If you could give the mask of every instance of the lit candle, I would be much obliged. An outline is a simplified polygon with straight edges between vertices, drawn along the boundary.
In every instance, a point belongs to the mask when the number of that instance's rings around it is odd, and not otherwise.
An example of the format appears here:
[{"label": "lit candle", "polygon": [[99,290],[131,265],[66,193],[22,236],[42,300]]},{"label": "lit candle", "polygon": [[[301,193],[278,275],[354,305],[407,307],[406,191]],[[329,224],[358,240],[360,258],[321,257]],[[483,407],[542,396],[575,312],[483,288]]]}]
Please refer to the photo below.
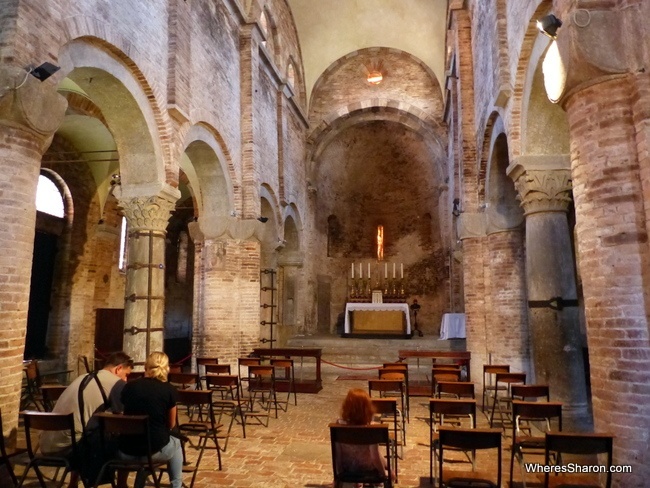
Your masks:
[{"label": "lit candle", "polygon": [[403,263],[401,263],[401,278],[402,280],[404,276],[403,269]]},{"label": "lit candle", "polygon": [[362,269],[362,265],[363,264],[359,263],[359,276],[361,280],[363,278]]},{"label": "lit candle", "polygon": [[387,279],[388,274],[387,274],[388,272],[387,263],[385,263],[385,274],[384,278]]},{"label": "lit candle", "polygon": [[351,266],[351,278],[354,279],[354,263],[352,263]]},{"label": "lit candle", "polygon": [[370,275],[370,263],[368,263],[368,276],[367,274],[368,278],[372,277]]},{"label": "lit candle", "polygon": [[397,278],[396,277],[396,265],[397,264],[393,263],[393,279]]}]

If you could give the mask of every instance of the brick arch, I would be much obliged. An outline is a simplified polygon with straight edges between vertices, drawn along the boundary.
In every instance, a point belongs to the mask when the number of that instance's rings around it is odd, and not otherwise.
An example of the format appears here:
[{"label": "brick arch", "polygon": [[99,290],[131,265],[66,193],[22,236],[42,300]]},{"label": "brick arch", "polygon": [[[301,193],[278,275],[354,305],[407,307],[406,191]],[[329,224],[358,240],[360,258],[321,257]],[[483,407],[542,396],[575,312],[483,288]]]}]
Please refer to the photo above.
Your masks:
[{"label": "brick arch", "polygon": [[163,91],[148,81],[155,79],[154,75],[148,72],[145,60],[141,58],[141,53],[134,45],[98,19],[82,15],[76,15],[63,19],[63,40],[60,50],[66,45],[76,40],[84,40],[108,52],[124,64],[135,79],[145,95],[154,116],[156,128],[164,164],[166,182],[174,187],[178,186],[178,174],[171,158],[172,136],[171,121],[167,112],[161,108],[167,106]]},{"label": "brick arch", "polygon": [[97,119],[102,122],[103,125],[108,126],[108,125],[99,107],[89,98],[75,92],[59,90],[59,93],[63,95],[68,102],[68,110],[72,109],[83,115]]},{"label": "brick arch", "polygon": [[486,198],[486,193],[487,179],[490,169],[489,167],[494,141],[499,134],[506,132],[502,116],[496,111],[491,113],[487,120],[486,127],[484,132],[479,161],[479,165],[477,169],[478,195],[479,202],[485,202]]},{"label": "brick arch", "polygon": [[528,22],[528,26],[525,33],[522,41],[518,64],[516,68],[512,101],[511,120],[509,126],[509,144],[510,160],[514,159],[522,154],[522,136],[524,117],[523,109],[525,99],[529,95],[526,90],[526,83],[530,60],[539,32],[536,26],[536,18],[540,17],[548,13],[553,8],[553,2],[550,0],[542,0],[537,7]]}]

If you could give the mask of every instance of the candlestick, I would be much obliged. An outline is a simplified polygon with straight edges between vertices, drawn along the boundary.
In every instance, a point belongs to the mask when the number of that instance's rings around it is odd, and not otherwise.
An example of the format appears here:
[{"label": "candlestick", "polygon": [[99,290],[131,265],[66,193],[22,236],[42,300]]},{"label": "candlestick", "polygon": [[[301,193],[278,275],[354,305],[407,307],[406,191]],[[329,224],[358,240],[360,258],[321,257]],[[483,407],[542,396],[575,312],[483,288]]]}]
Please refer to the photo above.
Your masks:
[{"label": "candlestick", "polygon": [[367,275],[370,280],[371,275],[370,274],[370,263],[368,263],[368,275]]},{"label": "candlestick", "polygon": [[352,263],[351,266],[351,278],[354,279],[354,263]]},{"label": "candlestick", "polygon": [[362,278],[363,278],[362,267],[362,263],[359,263],[359,277]]},{"label": "candlestick", "polygon": [[393,279],[397,278],[396,277],[396,263],[393,262]]},{"label": "candlestick", "polygon": [[385,269],[384,278],[387,279],[388,274],[387,274],[388,272],[387,263],[385,263]]},{"label": "candlestick", "polygon": [[404,277],[403,268],[403,263],[401,263],[401,279],[405,278]]}]

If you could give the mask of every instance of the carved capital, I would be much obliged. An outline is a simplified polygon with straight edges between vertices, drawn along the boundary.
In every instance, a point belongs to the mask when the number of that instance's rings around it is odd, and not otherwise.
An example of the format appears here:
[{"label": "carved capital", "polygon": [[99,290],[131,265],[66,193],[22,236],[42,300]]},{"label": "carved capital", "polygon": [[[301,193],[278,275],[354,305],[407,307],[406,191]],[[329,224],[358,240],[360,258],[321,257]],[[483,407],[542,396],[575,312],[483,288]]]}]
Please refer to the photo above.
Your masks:
[{"label": "carved capital", "polygon": [[119,206],[123,211],[131,230],[153,230],[165,232],[166,230],[171,213],[174,209],[176,200],[170,198],[166,195],[157,195],[148,197],[142,196],[119,200]]},{"label": "carved capital", "polygon": [[572,186],[570,169],[557,169],[555,170],[526,170],[520,173],[515,180],[515,187],[518,193],[518,197],[524,210],[526,216],[536,213],[545,212],[567,212],[569,206],[572,200]]},{"label": "carved capital", "polygon": [[67,105],[67,100],[56,92],[56,87],[50,82],[41,82],[21,68],[10,66],[0,68],[0,125],[5,125],[30,132],[35,136],[49,142],[50,138],[62,123]]}]

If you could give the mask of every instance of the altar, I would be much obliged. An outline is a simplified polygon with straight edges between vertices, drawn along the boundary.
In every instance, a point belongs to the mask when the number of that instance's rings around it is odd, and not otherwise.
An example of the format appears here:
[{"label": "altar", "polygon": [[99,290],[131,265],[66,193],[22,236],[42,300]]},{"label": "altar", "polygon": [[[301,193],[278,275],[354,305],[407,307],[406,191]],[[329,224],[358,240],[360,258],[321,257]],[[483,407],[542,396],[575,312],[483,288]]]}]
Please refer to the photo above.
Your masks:
[{"label": "altar", "polygon": [[347,303],[345,311],[344,336],[361,336],[365,335],[382,336],[380,335],[411,337],[411,327],[408,303]]}]

